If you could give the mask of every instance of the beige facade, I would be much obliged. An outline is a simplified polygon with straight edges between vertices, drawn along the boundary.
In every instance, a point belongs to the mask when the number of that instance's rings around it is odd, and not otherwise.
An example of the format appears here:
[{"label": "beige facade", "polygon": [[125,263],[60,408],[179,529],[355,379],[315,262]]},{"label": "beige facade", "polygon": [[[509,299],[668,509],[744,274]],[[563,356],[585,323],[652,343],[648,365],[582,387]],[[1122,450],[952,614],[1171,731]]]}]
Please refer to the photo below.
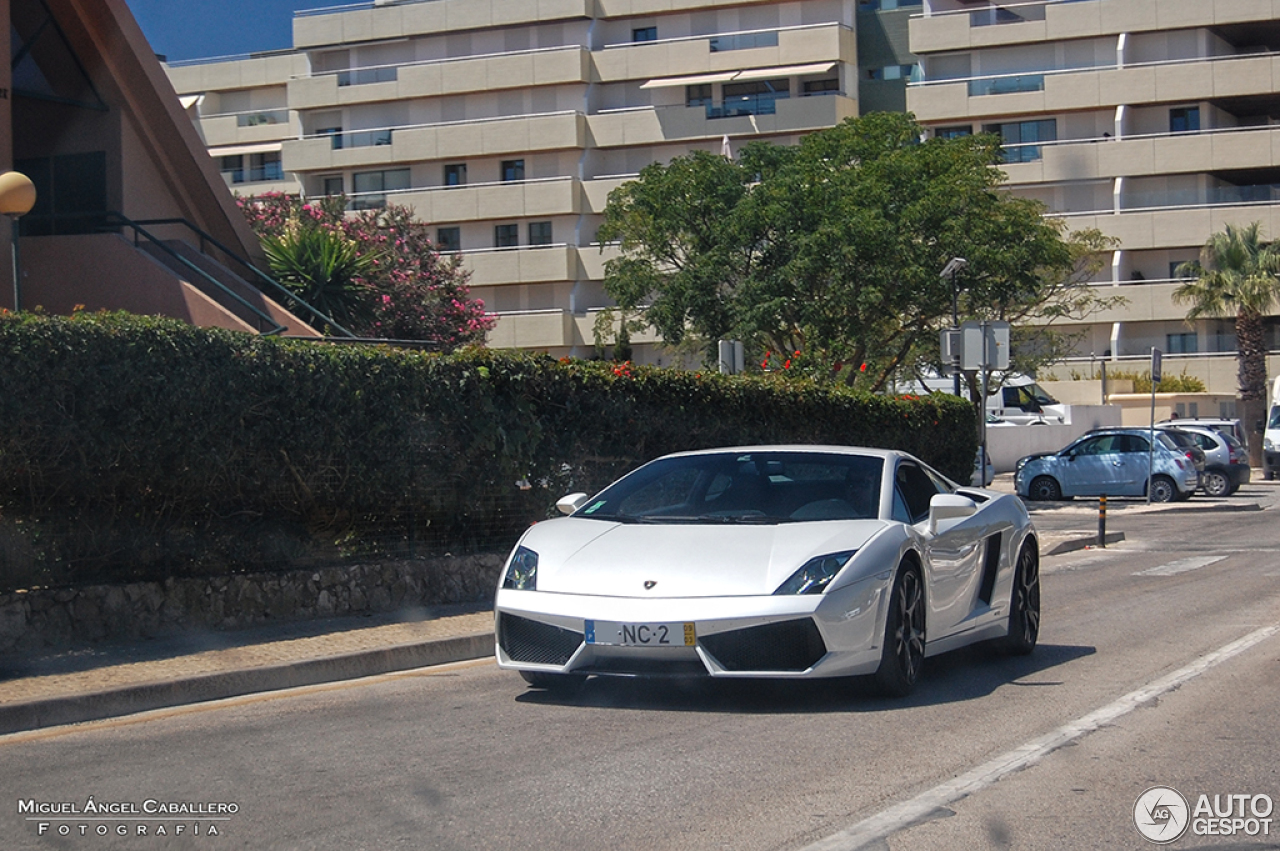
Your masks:
[{"label": "beige facade", "polygon": [[[716,152],[760,138],[784,144],[858,114],[861,91],[877,104],[905,104],[905,84],[914,67],[899,54],[905,45],[907,20],[918,0],[383,0],[296,14],[293,53],[168,67],[176,89],[198,110],[194,117],[215,157],[220,147],[267,144],[266,129],[232,124],[232,118],[269,108],[287,111],[289,132],[278,134],[285,176],[306,197],[342,192],[357,209],[391,201],[412,205],[418,218],[431,224],[442,248],[461,251],[475,294],[500,317],[489,344],[545,350],[557,355],[589,355],[599,312],[611,304],[601,282],[612,249],[594,240],[609,192],[647,165],[699,149]],[[642,338],[635,354],[646,362],[660,363],[669,356]],[[278,187],[247,184],[233,187],[244,195]]]},{"label": "beige facade", "polygon": [[[1120,242],[1095,285],[1127,297],[1129,305],[1095,316],[1080,326],[1079,363],[1108,357],[1142,369],[1152,346],[1166,352],[1165,369],[1202,376],[1213,392],[1234,393],[1234,334],[1231,320],[1184,321],[1186,307],[1173,304],[1176,265],[1195,258],[1209,235],[1227,225],[1260,221],[1268,238],[1280,237],[1280,28],[1280,3],[1272,0],[1085,0],[1015,3],[927,0],[910,22],[910,48],[919,57],[924,79],[908,86],[907,107],[936,134],[996,131],[1003,139],[1009,188],[1018,194],[1039,199],[1072,230],[1095,226]],[[1274,317],[1267,332],[1272,351],[1280,349]],[[1272,355],[1272,375],[1280,368],[1280,357]]]}]

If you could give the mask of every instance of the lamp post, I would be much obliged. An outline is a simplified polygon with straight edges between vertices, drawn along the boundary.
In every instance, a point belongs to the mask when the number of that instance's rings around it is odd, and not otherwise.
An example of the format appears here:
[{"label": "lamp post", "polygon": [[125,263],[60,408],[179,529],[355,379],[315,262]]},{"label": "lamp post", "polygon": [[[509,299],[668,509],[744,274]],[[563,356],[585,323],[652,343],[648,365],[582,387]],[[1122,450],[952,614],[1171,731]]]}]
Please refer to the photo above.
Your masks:
[{"label": "lamp post", "polygon": [[[967,267],[967,259],[960,257],[954,257],[946,265],[939,275],[944,279],[949,278],[952,292],[952,331],[959,331],[957,273]],[[961,396],[960,379],[960,349],[956,347],[952,354],[952,365],[954,385],[954,395]]]},{"label": "lamp post", "polygon": [[19,218],[31,210],[36,200],[36,192],[33,182],[26,176],[14,170],[0,174],[0,213],[9,216],[12,222],[12,248],[11,252],[14,300],[14,312],[21,311],[21,285],[19,251]]}]

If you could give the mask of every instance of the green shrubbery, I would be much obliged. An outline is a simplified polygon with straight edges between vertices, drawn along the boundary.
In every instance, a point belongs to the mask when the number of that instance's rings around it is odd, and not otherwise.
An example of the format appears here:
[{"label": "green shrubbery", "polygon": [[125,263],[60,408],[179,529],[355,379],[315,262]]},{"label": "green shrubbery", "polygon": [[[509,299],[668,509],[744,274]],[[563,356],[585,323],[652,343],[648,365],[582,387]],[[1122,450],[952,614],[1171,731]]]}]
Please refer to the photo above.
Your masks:
[{"label": "green shrubbery", "polygon": [[915,453],[956,479],[967,480],[976,446],[970,406],[950,397],[898,399],[860,395],[798,381],[709,375],[483,350],[448,355],[255,337],[156,318],[81,313],[72,317],[4,316],[0,320],[0,552],[5,564],[0,586],[286,567],[395,550],[502,549],[564,491],[597,489],[625,470],[666,452],[699,447],[759,443],[836,443],[897,447]]}]

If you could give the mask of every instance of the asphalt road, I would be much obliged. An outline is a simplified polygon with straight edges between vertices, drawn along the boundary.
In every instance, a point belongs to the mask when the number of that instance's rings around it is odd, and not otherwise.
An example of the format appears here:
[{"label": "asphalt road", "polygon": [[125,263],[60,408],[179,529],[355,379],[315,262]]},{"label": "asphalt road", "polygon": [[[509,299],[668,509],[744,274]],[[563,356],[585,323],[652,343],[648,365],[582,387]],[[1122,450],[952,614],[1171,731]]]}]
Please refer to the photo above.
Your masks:
[{"label": "asphalt road", "polygon": [[[563,849],[765,849],[1154,848],[1135,827],[1134,803],[1151,786],[1172,786],[1195,808],[1199,795],[1247,795],[1245,809],[1280,800],[1280,744],[1275,716],[1280,684],[1280,487],[1259,482],[1233,499],[1269,508],[1254,512],[1114,510],[1108,525],[1127,534],[1124,544],[1044,559],[1041,647],[1030,657],[1012,660],[972,648],[929,660],[918,691],[905,702],[879,699],[863,684],[642,683],[594,680],[568,700],[526,690],[520,678],[485,660],[0,738],[0,848]],[[1173,848],[1280,848],[1280,811],[1259,835],[1183,836]],[[1085,506],[1039,511],[1044,528],[1088,528],[1095,518]],[[75,805],[76,815],[22,812],[27,803]],[[87,799],[114,805],[125,812],[83,815]]]}]

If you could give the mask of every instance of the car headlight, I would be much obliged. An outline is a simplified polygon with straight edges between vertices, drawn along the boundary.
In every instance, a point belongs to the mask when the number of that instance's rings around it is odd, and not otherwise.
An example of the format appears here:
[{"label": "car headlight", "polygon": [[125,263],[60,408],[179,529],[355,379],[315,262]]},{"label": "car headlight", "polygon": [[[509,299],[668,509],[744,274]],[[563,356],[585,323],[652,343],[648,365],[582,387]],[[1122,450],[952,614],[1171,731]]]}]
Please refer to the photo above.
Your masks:
[{"label": "car headlight", "polygon": [[1274,451],[1274,446],[1273,441],[1269,438],[1264,437],[1264,450],[1269,451]]},{"label": "car headlight", "polygon": [[1029,459],[1025,457],[1019,459],[1016,463],[1015,474],[1021,472],[1027,463]]},{"label": "car headlight", "polygon": [[537,553],[522,546],[516,549],[509,562],[503,584],[503,589],[520,590],[536,590],[538,559]]},{"label": "car headlight", "polygon": [[813,558],[802,566],[775,591],[775,595],[817,594],[822,592],[839,571],[849,562],[855,551],[846,551]]}]

